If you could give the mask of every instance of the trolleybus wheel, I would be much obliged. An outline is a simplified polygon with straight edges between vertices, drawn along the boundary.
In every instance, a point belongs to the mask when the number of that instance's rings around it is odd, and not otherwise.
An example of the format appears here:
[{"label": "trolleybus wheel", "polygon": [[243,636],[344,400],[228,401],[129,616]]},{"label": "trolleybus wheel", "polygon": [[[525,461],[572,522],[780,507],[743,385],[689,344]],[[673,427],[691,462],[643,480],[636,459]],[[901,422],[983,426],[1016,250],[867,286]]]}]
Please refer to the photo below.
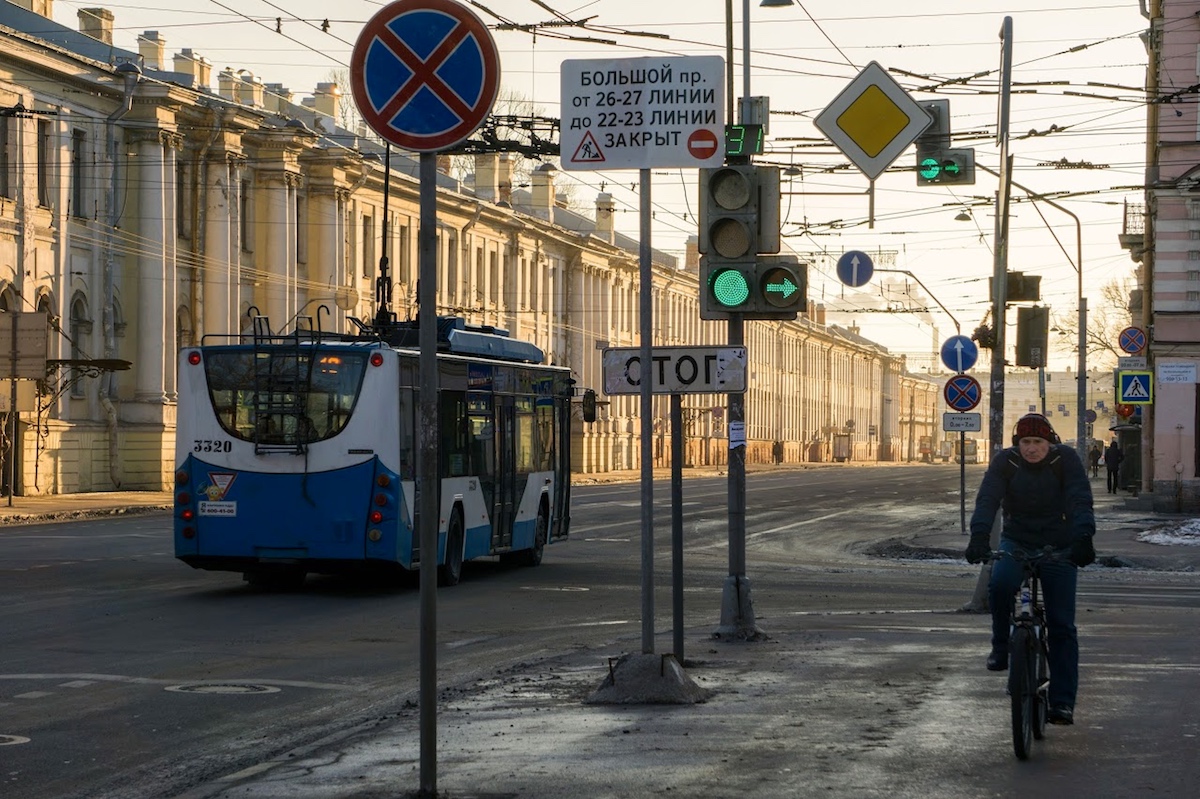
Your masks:
[{"label": "trolleybus wheel", "polygon": [[464,526],[460,509],[456,508],[452,513],[447,531],[445,563],[438,567],[439,577],[439,584],[443,586],[454,586],[460,582],[462,573],[463,561]]},{"label": "trolleybus wheel", "polygon": [[521,561],[522,565],[533,567],[541,564],[548,535],[548,522],[547,513],[544,507],[539,510],[536,522],[534,544],[532,548],[521,553]]}]

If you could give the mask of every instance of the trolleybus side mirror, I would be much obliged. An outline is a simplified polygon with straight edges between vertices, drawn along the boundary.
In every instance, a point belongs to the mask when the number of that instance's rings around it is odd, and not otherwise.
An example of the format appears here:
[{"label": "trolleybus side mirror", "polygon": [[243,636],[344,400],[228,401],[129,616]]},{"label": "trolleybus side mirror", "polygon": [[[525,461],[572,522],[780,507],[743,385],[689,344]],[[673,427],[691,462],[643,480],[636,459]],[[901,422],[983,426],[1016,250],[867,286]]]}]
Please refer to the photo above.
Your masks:
[{"label": "trolleybus side mirror", "polygon": [[583,392],[582,399],[582,406],[583,420],[588,423],[596,422],[597,414],[596,392],[592,389],[587,389]]}]

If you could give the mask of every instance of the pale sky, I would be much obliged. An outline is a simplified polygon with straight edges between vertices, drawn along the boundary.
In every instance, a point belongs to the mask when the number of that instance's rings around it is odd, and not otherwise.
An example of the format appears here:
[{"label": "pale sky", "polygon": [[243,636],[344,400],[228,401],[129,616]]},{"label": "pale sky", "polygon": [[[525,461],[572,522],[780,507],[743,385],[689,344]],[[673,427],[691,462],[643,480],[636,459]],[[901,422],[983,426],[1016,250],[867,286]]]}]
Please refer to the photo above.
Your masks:
[{"label": "pale sky", "polygon": [[[910,147],[876,182],[875,228],[867,228],[866,179],[813,127],[812,120],[870,60],[879,62],[916,100],[949,99],[955,147],[975,147],[977,162],[999,169],[995,133],[1001,21],[1013,17],[1014,63],[1011,129],[1016,181],[1039,193],[1047,193],[1082,219],[1084,282],[1090,304],[1100,303],[1099,287],[1108,280],[1130,277],[1134,264],[1118,244],[1125,202],[1143,203],[1146,108],[1143,86],[1147,54],[1138,36],[1149,27],[1135,0],[1086,4],[1078,0],[922,0],[907,4],[869,0],[807,0],[787,8],[763,8],[751,6],[751,92],[770,97],[772,117],[764,161],[799,168],[803,174],[785,186],[783,240],[810,260],[810,297],[847,312],[829,316],[831,322],[860,324],[864,334],[897,352],[925,358],[954,331],[954,324],[934,302],[927,313],[879,313],[904,305],[902,296],[883,297],[881,281],[906,277],[880,274],[860,290],[841,287],[833,268],[839,254],[852,249],[881,254],[875,266],[913,272],[969,334],[984,318],[992,266],[994,178],[980,170],[974,186],[918,188],[911,170],[916,157]],[[387,4],[355,0],[338,3],[282,0],[152,0],[150,5],[56,1],[55,20],[76,28],[78,9],[103,5],[115,13],[115,44],[135,50],[138,33],[157,29],[171,54],[186,46],[213,62],[215,72],[227,66],[251,71],[266,83],[282,83],[301,96],[347,64],[361,27]],[[502,89],[531,98],[544,116],[559,117],[559,64],[566,58],[601,59],[725,54],[725,8],[723,2],[602,0],[578,5],[529,0],[491,0],[472,7],[486,24],[546,25],[536,31],[493,31],[501,55]],[[1042,276],[1043,298],[1057,316],[1076,315],[1076,224],[1053,207],[1023,203],[1012,208],[1009,268]],[[681,255],[687,235],[695,235],[696,170],[653,170],[654,247]],[[600,190],[612,192],[618,204],[617,226],[630,235],[638,235],[637,171],[558,172],[560,183],[576,183],[575,196],[587,208]],[[742,3],[735,2],[733,20],[737,93],[742,86]],[[1075,363],[1072,352],[1055,352],[1055,367]],[[954,220],[965,207],[971,207],[971,222]],[[1088,168],[1053,168],[1062,160]],[[587,20],[583,27],[558,23]]]}]

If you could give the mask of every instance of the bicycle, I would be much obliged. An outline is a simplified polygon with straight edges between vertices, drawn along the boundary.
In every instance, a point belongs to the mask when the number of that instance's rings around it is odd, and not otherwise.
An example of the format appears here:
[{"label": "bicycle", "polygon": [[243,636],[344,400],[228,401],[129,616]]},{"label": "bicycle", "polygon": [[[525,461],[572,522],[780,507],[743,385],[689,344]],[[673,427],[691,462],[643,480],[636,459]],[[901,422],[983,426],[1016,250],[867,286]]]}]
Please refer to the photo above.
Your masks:
[{"label": "bicycle", "polygon": [[1021,565],[1024,575],[1014,599],[1016,604],[1010,629],[1008,691],[1011,701],[1012,730],[1014,751],[1018,759],[1026,760],[1030,757],[1033,741],[1043,739],[1049,711],[1048,696],[1049,673],[1046,619],[1040,597],[1040,566],[1044,561],[1062,559],[1063,555],[1049,546],[1037,554],[1028,554],[1023,551],[993,553],[992,558],[1010,557]]}]

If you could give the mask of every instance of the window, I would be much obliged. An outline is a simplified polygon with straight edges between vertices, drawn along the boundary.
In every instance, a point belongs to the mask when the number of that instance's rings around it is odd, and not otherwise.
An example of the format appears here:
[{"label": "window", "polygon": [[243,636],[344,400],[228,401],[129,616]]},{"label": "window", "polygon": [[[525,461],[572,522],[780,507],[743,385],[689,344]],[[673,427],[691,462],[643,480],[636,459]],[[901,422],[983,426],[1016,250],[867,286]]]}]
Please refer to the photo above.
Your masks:
[{"label": "window", "polygon": [[[86,300],[82,294],[76,294],[71,302],[69,323],[70,347],[70,359],[87,359],[90,348],[90,339],[92,331],[92,323],[89,317]],[[85,395],[83,381],[77,380],[72,384],[70,393],[72,398],[81,398]]]},{"label": "window", "polygon": [[88,214],[85,204],[86,132],[79,129],[72,130],[70,184],[71,188],[70,215],[77,218],[86,218]]},{"label": "window", "polygon": [[12,198],[10,174],[14,160],[10,156],[10,149],[11,145],[10,134],[12,122],[10,117],[0,117],[0,196]]},{"label": "window", "polygon": [[297,263],[307,263],[308,213],[307,196],[297,189],[295,202],[296,216],[296,257]]},{"label": "window", "polygon": [[193,202],[190,187],[191,165],[182,159],[176,161],[175,190],[175,198],[176,232],[178,237],[188,240],[191,236],[191,218]]},{"label": "window", "polygon": [[252,239],[251,198],[251,180],[244,178],[240,182],[239,213],[239,227],[242,251],[249,253],[254,252],[254,244]]},{"label": "window", "polygon": [[343,430],[352,414],[365,372],[367,353],[324,350],[296,355],[294,350],[246,350],[210,352],[204,362],[212,406],[223,429],[236,438],[270,444],[305,444],[330,438]]},{"label": "window", "polygon": [[375,240],[373,216],[364,214],[362,218],[362,250],[363,254],[362,265],[362,273],[364,278],[370,278],[373,273],[373,266],[375,262]]},{"label": "window", "polygon": [[36,175],[38,204],[43,207],[50,207],[52,199],[50,183],[50,177],[52,169],[51,124],[48,120],[38,120],[36,137],[37,167]]}]

